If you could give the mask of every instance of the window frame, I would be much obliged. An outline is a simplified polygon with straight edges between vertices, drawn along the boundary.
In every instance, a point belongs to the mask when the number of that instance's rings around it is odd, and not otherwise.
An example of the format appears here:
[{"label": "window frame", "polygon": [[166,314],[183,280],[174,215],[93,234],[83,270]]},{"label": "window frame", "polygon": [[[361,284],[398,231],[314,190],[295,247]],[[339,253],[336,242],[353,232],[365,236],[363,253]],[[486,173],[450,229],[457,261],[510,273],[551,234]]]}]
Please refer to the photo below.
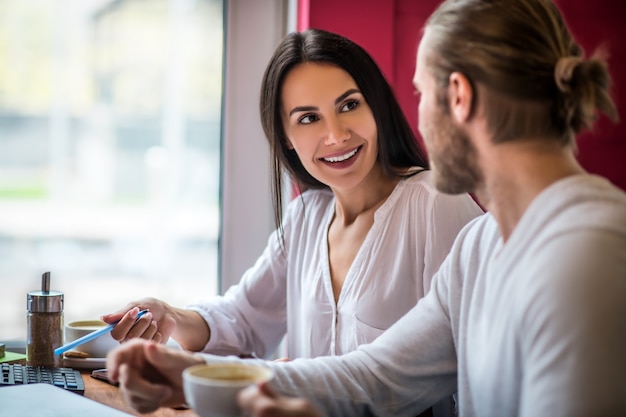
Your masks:
[{"label": "window frame", "polygon": [[271,164],[269,150],[261,125],[259,111],[260,85],[265,68],[276,46],[289,30],[294,27],[295,0],[226,0],[225,7],[224,86],[223,90],[224,102],[222,110],[222,138],[220,206],[221,215],[219,236],[218,293],[222,294],[231,286],[238,283],[246,270],[253,265],[266,246],[268,238],[274,229],[271,188]]}]

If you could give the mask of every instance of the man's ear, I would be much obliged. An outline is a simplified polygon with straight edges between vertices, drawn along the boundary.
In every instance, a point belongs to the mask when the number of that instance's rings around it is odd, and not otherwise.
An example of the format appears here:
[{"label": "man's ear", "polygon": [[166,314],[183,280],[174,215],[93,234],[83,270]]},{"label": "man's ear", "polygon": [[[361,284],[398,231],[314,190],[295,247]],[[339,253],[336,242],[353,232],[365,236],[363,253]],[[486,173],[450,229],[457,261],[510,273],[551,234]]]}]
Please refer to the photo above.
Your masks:
[{"label": "man's ear", "polygon": [[454,120],[458,123],[463,123],[468,121],[471,115],[472,111],[473,97],[474,93],[472,85],[466,76],[459,72],[452,72],[449,77],[448,94],[449,100],[450,112]]}]

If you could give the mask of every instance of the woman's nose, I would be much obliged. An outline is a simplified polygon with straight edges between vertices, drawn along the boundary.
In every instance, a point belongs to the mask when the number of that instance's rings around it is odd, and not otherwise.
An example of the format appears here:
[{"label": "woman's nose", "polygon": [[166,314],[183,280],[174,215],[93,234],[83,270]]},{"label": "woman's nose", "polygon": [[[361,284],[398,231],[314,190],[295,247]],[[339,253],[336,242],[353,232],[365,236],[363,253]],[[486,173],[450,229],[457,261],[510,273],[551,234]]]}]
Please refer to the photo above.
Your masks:
[{"label": "woman's nose", "polygon": [[349,139],[350,135],[349,130],[342,124],[338,118],[334,117],[334,118],[327,119],[326,144],[333,144],[340,143]]}]

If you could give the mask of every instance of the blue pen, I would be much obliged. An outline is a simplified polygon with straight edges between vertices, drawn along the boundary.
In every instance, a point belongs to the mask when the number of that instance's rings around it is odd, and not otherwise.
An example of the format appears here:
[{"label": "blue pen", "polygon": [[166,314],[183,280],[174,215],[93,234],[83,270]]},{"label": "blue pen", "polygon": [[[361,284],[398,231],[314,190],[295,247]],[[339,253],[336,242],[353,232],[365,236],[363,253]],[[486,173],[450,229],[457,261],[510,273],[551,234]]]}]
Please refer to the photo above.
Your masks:
[{"label": "blue pen", "polygon": [[[73,341],[54,350],[54,355],[60,355],[76,347],[86,343],[98,337],[111,331],[117,325],[118,321],[79,338]],[[149,310],[142,310],[137,314],[136,320],[142,317]]]}]

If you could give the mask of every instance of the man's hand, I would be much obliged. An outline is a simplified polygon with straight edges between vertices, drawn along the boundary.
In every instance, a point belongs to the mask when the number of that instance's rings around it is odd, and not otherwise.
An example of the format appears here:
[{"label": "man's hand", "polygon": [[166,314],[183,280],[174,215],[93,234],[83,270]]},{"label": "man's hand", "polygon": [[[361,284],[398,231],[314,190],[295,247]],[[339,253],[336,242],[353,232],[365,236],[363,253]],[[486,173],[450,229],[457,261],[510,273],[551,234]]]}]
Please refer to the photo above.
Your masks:
[{"label": "man's hand", "polygon": [[305,399],[282,397],[276,395],[269,387],[268,383],[262,383],[247,388],[239,393],[238,400],[239,406],[252,417],[322,417],[320,413],[309,403]]},{"label": "man's hand", "polygon": [[175,350],[155,342],[138,339],[134,339],[109,352],[106,364],[110,380],[119,384],[122,395],[128,404],[135,410],[141,413],[146,413],[165,406],[171,407],[183,405],[185,401],[182,385],[182,373],[184,369],[192,365],[204,363],[202,358],[181,350]]}]

